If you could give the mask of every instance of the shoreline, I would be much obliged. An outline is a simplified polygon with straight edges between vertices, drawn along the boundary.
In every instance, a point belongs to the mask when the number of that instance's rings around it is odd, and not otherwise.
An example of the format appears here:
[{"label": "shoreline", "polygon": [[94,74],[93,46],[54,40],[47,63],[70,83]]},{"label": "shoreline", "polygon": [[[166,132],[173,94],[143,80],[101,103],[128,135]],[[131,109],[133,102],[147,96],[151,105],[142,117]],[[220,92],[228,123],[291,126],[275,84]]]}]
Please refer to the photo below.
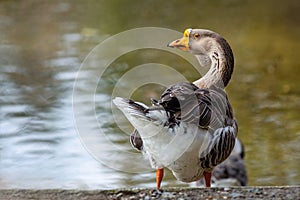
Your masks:
[{"label": "shoreline", "polygon": [[127,200],[143,199],[147,200],[154,199],[184,199],[188,200],[193,199],[275,199],[300,199],[300,186],[257,186],[255,187],[250,186],[246,187],[226,187],[204,188],[183,188],[179,187],[173,188],[163,188],[161,192],[153,188],[137,189],[139,188],[104,190],[99,190],[61,189],[44,189],[40,190],[28,189],[0,189],[0,199],[14,200],[54,199],[74,199],[78,200],[85,199],[114,199]]}]

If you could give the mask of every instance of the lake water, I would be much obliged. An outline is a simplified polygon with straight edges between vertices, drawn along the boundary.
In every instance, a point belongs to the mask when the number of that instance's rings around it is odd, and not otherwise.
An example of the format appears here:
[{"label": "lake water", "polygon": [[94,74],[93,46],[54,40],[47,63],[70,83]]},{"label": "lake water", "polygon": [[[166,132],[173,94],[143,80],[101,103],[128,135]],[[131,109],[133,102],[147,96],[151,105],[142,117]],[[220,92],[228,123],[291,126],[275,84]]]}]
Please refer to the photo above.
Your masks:
[{"label": "lake water", "polygon": [[[171,1],[100,1],[59,0],[47,1],[10,1],[0,1],[0,174],[0,188],[57,188],[104,189],[122,187],[155,187],[155,176],[148,163],[142,156],[131,148],[128,137],[132,127],[112,105],[111,96],[128,96],[148,104],[151,97],[157,98],[167,85],[180,80],[195,81],[205,72],[196,66],[192,56],[166,47],[167,42],[174,40],[188,27],[211,29],[223,35],[232,46],[235,57],[235,69],[231,82],[226,89],[239,123],[239,136],[245,146],[249,185],[300,185],[300,62],[298,58],[300,46],[300,4],[297,0],[281,1],[277,0],[257,1]],[[168,170],[163,182],[163,186],[189,186],[176,180]]]}]

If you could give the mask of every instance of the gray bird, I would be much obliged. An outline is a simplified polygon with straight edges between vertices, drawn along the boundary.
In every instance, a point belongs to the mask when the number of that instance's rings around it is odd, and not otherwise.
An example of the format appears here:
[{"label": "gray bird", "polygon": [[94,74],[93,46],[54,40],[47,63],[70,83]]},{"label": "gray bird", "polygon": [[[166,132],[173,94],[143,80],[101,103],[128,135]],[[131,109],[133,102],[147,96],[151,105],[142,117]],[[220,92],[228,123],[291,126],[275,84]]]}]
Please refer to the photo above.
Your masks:
[{"label": "gray bird", "polygon": [[136,130],[132,134],[130,140],[134,147],[143,152],[150,162],[152,167],[156,169],[156,178],[157,188],[161,188],[160,187],[163,176],[163,170],[165,167],[171,170],[177,179],[184,182],[190,182],[197,181],[204,177],[206,186],[210,187],[212,171],[216,166],[224,161],[230,154],[234,147],[238,128],[232,109],[224,89],[228,84],[232,74],[234,65],[234,60],[232,51],[226,40],[218,34],[212,31],[201,29],[186,29],[182,38],[174,41],[168,44],[169,47],[176,48],[184,51],[188,51],[195,55],[202,66],[206,67],[210,67],[209,71],[201,78],[192,83],[184,82],[173,84],[164,91],[159,100],[152,100],[152,106],[147,106],[142,103],[120,97],[116,97],[113,101],[116,106],[122,111]]}]

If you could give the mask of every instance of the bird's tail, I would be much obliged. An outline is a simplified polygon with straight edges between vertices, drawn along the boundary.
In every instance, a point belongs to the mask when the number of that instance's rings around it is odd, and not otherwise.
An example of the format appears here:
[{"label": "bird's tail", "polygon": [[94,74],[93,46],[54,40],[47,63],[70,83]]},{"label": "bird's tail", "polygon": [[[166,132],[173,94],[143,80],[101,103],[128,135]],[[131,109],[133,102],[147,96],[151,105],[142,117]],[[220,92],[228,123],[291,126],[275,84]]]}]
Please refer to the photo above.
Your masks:
[{"label": "bird's tail", "polygon": [[146,115],[148,111],[148,107],[146,105],[139,103],[137,103],[129,99],[118,97],[116,97],[113,101],[113,102],[126,116],[129,115],[134,117],[143,118],[147,119]]},{"label": "bird's tail", "polygon": [[154,106],[149,108],[149,107],[142,103],[133,101],[133,100],[128,99],[119,97],[116,97],[113,101],[114,104],[124,113],[126,117],[132,124],[135,128],[139,129],[139,126],[145,126],[150,123],[150,124],[161,125],[159,124],[164,124],[167,120],[167,115],[163,107],[159,106]]}]

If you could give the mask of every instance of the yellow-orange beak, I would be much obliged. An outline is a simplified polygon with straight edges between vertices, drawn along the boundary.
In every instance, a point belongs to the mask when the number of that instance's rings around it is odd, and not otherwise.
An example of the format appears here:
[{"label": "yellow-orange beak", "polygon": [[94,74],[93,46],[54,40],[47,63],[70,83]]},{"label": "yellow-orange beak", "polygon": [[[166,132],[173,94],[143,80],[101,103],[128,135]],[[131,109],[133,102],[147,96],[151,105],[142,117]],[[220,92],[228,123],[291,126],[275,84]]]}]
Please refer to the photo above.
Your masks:
[{"label": "yellow-orange beak", "polygon": [[177,48],[184,51],[188,51],[189,49],[189,37],[191,30],[192,29],[186,29],[184,32],[184,34],[182,38],[180,39],[178,39],[172,42],[167,45],[168,47]]}]

